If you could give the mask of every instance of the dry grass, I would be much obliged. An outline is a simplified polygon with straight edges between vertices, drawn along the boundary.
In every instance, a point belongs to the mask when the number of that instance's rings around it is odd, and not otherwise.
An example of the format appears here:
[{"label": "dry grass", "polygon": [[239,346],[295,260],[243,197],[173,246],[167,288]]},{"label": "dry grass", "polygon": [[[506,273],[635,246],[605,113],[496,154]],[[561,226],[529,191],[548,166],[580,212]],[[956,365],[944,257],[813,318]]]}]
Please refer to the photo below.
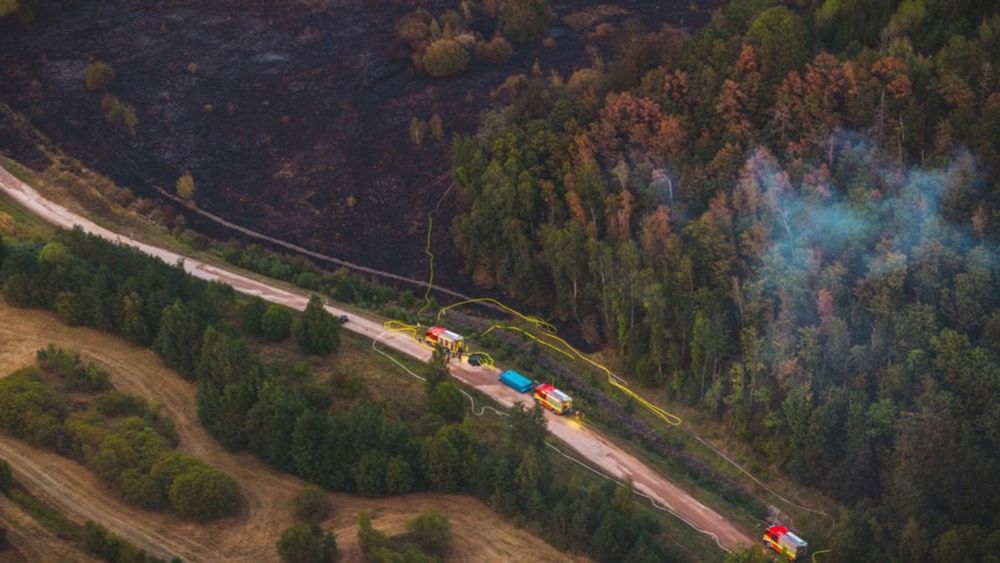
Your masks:
[{"label": "dry grass", "polygon": [[[197,422],[194,385],[167,368],[150,350],[132,347],[124,341],[93,330],[63,326],[51,313],[16,309],[0,304],[0,374],[34,362],[34,351],[50,343],[78,350],[84,358],[110,370],[112,383],[121,390],[157,401],[177,426],[181,450],[214,465],[239,480],[247,501],[241,516],[207,525],[184,521],[168,515],[144,511],[123,503],[89,471],[73,461],[5,437],[0,438],[0,456],[10,460],[18,478],[31,493],[47,501],[76,523],[90,518],[104,524],[112,531],[151,553],[177,555],[186,560],[277,561],[274,545],[280,532],[292,522],[287,506],[290,499],[305,483],[291,476],[274,471],[251,455],[225,452]],[[405,521],[421,512],[433,508],[444,512],[451,520],[456,542],[450,561],[558,561],[571,559],[539,539],[501,519],[482,502],[464,495],[418,494],[382,499],[368,499],[342,494],[331,494],[334,514],[323,526],[333,530],[346,561],[357,560],[356,515],[361,509],[372,513],[377,527],[391,534],[401,532]],[[360,361],[359,353],[346,346],[347,361]]]}]

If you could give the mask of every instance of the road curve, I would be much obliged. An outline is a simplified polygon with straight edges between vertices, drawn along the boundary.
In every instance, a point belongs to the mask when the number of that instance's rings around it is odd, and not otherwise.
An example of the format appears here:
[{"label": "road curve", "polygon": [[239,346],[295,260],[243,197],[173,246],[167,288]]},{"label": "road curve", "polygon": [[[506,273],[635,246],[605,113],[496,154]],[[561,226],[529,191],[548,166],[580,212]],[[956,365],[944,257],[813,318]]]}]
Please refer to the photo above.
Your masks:
[{"label": "road curve", "polygon": [[[648,465],[593,430],[570,419],[547,413],[549,432],[576,451],[594,467],[619,480],[631,480],[635,489],[669,510],[695,529],[714,537],[719,545],[727,549],[733,549],[754,543],[749,537],[715,511],[703,504]],[[292,292],[221,267],[213,265],[161,248],[133,240],[105,228],[47,199],[0,166],[0,189],[29,210],[59,227],[70,229],[76,227],[111,241],[131,246],[171,264],[180,264],[189,273],[201,279],[229,284],[238,291],[298,310],[303,310],[308,302],[307,295]],[[431,353],[403,332],[385,332],[382,322],[327,305],[329,313],[348,316],[347,328],[421,361],[428,361]],[[499,370],[456,363],[450,367],[453,376],[508,407],[519,401],[528,402],[530,398],[498,383]]]}]

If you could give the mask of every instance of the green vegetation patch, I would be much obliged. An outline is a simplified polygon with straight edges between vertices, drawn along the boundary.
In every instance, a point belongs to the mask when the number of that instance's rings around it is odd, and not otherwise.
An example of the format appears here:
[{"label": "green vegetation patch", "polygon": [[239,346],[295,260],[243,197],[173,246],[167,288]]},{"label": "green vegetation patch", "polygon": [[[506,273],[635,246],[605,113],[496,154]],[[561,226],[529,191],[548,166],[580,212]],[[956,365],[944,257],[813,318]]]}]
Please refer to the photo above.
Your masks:
[{"label": "green vegetation patch", "polygon": [[50,346],[37,353],[40,369],[35,367],[24,368],[0,380],[0,428],[32,443],[48,448],[83,462],[129,503],[147,509],[173,508],[182,516],[200,520],[209,520],[236,514],[240,504],[239,486],[232,478],[194,458],[172,450],[175,440],[172,424],[143,399],[126,395],[111,389],[107,372],[97,366],[82,361],[77,353]]}]

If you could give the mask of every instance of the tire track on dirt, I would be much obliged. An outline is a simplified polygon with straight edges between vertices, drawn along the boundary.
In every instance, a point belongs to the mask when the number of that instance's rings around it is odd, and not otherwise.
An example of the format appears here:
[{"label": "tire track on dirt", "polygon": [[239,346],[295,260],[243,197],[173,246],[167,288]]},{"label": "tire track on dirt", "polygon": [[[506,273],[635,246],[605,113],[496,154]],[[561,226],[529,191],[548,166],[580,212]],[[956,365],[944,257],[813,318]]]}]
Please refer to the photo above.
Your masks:
[{"label": "tire track on dirt", "polygon": [[38,522],[7,496],[0,494],[0,522],[6,530],[8,543],[20,552],[20,555],[11,550],[0,550],[0,563],[26,560],[31,561],[57,561],[69,563],[97,563],[101,560],[56,535]]}]

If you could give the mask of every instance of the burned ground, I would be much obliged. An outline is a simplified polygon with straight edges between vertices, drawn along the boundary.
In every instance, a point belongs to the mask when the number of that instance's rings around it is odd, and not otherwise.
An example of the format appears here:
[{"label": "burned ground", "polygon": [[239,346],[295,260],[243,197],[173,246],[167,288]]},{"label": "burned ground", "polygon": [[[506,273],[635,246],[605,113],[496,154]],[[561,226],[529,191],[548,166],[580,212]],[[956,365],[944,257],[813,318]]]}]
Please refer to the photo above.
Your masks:
[{"label": "burned ground", "polygon": [[[474,131],[478,111],[490,103],[489,93],[511,73],[527,73],[537,57],[543,69],[558,68],[565,74],[587,64],[585,32],[556,27],[557,47],[520,46],[510,63],[497,67],[475,63],[468,73],[446,80],[417,75],[407,60],[393,55],[394,23],[411,8],[376,2],[284,2],[280,1],[160,2],[112,0],[105,2],[46,2],[39,8],[35,24],[23,29],[14,21],[0,21],[0,97],[68,153],[142,195],[156,196],[153,185],[170,189],[183,171],[191,171],[198,186],[197,204],[247,227],[326,253],[389,271],[420,276],[425,272],[423,237],[427,214],[450,184],[447,141],[427,141],[413,148],[407,134],[410,119],[443,115],[446,133]],[[110,129],[101,110],[101,94],[87,91],[82,77],[87,63],[99,60],[111,65],[117,77],[108,91],[135,106],[139,122],[134,137]],[[680,26],[694,22],[685,2],[621,3],[651,28],[667,21]],[[469,287],[457,281],[459,263],[446,228],[437,229],[434,244],[441,258],[437,264],[454,287]],[[0,150],[35,167],[45,165],[24,134],[0,136]],[[224,238],[234,234],[192,219],[197,227]],[[553,6],[560,15],[596,1]],[[439,225],[447,225],[452,209],[445,204]],[[439,13],[447,3],[429,8]]]}]

